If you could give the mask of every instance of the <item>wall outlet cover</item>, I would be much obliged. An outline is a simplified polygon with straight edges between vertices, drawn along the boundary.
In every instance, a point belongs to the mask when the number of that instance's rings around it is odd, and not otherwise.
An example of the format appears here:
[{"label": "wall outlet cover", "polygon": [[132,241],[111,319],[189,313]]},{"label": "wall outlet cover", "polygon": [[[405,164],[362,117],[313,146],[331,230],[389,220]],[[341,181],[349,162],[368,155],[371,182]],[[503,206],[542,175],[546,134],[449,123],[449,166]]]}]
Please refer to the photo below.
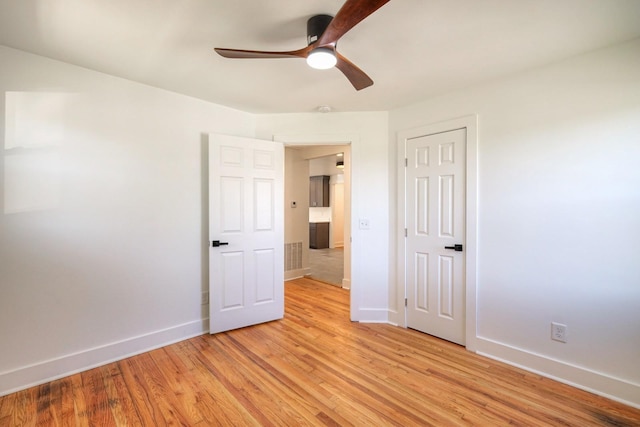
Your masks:
[{"label": "wall outlet cover", "polygon": [[562,324],[555,322],[551,322],[551,339],[560,342],[567,343],[567,325]]}]

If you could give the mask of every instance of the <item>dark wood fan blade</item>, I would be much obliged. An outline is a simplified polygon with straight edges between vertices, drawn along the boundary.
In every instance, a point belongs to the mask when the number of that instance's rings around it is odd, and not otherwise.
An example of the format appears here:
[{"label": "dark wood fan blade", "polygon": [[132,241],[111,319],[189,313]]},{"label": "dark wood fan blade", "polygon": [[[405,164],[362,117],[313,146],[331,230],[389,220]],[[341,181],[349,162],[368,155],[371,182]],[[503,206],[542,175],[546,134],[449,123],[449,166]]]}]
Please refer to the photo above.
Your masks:
[{"label": "dark wood fan blade", "polygon": [[237,49],[215,48],[214,49],[218,54],[224,57],[229,58],[249,59],[252,58],[269,58],[273,59],[278,58],[289,58],[293,57],[306,58],[311,48],[308,46],[299,50],[289,51],[281,51],[277,52],[265,51],[243,50]]},{"label": "dark wood fan blade", "polygon": [[335,45],[340,38],[352,28],[367,17],[391,0],[347,0],[338,12],[317,42],[317,46]]},{"label": "dark wood fan blade", "polygon": [[373,85],[373,80],[363,71],[345,57],[338,53],[337,54],[337,62],[336,67],[344,74],[354,87],[358,91],[367,87]]}]

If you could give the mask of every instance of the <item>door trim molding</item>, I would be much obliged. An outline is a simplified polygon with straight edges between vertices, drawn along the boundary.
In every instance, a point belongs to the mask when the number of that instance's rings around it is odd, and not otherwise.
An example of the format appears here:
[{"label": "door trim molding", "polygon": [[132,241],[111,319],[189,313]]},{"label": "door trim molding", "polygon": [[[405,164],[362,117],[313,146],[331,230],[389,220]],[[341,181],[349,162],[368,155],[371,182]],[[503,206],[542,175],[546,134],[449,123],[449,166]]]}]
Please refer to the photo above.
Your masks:
[{"label": "door trim molding", "polygon": [[397,227],[396,231],[397,241],[397,279],[396,298],[398,306],[396,310],[398,314],[397,322],[399,326],[407,328],[405,300],[406,296],[406,276],[405,272],[406,258],[405,238],[406,218],[405,169],[406,147],[406,141],[412,138],[466,128],[466,175],[465,252],[465,303],[466,309],[465,340],[467,349],[475,352],[477,348],[477,202],[478,192],[477,188],[478,166],[478,114],[474,114],[397,132]]}]

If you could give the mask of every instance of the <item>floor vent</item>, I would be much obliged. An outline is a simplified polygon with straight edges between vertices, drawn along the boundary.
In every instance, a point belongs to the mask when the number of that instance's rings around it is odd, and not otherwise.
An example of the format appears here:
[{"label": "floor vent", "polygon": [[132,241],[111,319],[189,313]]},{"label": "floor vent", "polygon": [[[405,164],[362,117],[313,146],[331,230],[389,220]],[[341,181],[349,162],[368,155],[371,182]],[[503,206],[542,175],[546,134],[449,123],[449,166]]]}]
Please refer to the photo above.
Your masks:
[{"label": "floor vent", "polygon": [[285,271],[297,270],[302,268],[302,242],[296,242],[292,243],[285,243]]}]

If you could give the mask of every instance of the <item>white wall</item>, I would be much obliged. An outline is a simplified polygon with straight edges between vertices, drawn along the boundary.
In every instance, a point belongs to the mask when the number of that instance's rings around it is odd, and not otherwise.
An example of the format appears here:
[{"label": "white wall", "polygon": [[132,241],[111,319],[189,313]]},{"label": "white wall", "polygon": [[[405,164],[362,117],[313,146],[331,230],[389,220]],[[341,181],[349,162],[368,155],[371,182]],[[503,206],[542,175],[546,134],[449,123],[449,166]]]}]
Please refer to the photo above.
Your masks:
[{"label": "white wall", "polygon": [[[477,280],[479,351],[640,406],[640,249],[640,61],[640,39],[506,79],[437,98],[390,112],[391,145],[396,145],[396,132],[474,113],[479,115],[478,275]],[[564,344],[550,340],[550,321],[568,324],[568,342]]]},{"label": "white wall", "polygon": [[[302,242],[301,261],[300,268],[293,268],[289,270],[285,270],[285,280],[295,279],[303,276],[309,273],[309,258],[308,254],[309,240],[309,184],[308,180],[309,172],[309,162],[305,159],[301,150],[287,148],[285,151],[285,190],[284,195],[285,199],[284,218],[285,223],[284,230],[284,235],[285,243],[295,243]],[[294,201],[297,203],[295,208],[291,205]]]},{"label": "white wall", "polygon": [[340,160],[344,161],[343,157],[339,157],[335,154],[310,160],[309,173],[310,176],[318,176],[322,175],[331,176],[344,173],[342,169],[338,169],[336,166],[337,161]]},{"label": "white wall", "polygon": [[332,248],[343,247],[345,239],[344,230],[344,224],[345,220],[344,211],[345,201],[347,197],[344,184],[344,178],[343,174],[332,175],[330,182],[330,194],[331,216],[331,224],[330,247]]},{"label": "white wall", "polygon": [[0,46],[0,136],[2,142],[0,214],[0,394],[73,371],[205,332],[208,307],[201,305],[201,292],[207,288],[206,136],[208,132],[253,136],[255,122],[252,115]]},{"label": "white wall", "polygon": [[[367,112],[369,113],[289,114],[259,116],[256,120],[256,138],[271,139],[297,144],[318,144],[351,143],[351,155],[344,160],[351,164],[351,177],[345,176],[345,181],[351,179],[351,213],[345,205],[345,216],[351,218],[351,223],[345,223],[345,234],[351,233],[353,243],[345,242],[345,253],[351,252],[351,320],[368,321],[388,321],[388,268],[389,252],[387,243],[389,239],[389,171],[387,154],[388,150],[388,114],[384,112]],[[357,227],[357,218],[369,219],[370,229],[362,230]]]}]

